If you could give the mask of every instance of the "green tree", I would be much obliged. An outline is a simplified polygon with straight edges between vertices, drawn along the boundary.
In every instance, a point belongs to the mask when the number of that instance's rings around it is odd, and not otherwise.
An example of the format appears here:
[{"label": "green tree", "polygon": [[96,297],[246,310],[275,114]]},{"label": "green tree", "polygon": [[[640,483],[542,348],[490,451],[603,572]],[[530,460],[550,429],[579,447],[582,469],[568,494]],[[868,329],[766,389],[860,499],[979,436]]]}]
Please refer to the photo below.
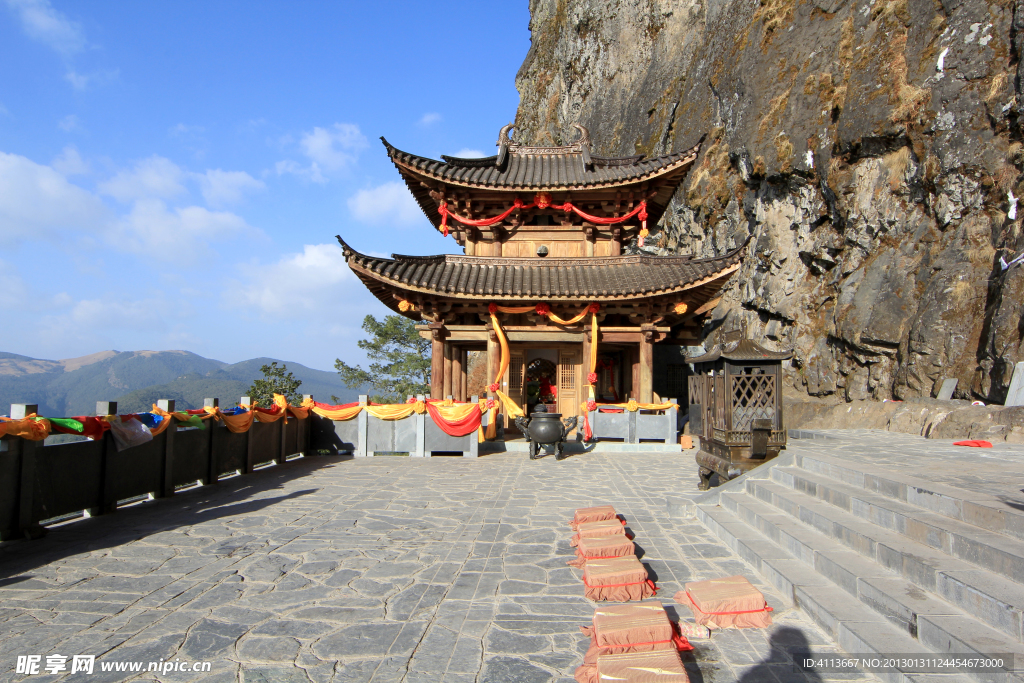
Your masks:
[{"label": "green tree", "polygon": [[287,372],[287,365],[282,363],[280,368],[275,360],[269,365],[263,365],[260,370],[263,374],[263,378],[254,380],[248,391],[251,400],[257,403],[262,407],[269,407],[273,405],[273,394],[280,394],[285,396],[291,405],[298,405],[302,400],[297,391],[302,381],[295,378],[291,372]]},{"label": "green tree", "polygon": [[414,322],[400,315],[388,315],[382,322],[367,314],[361,327],[370,337],[357,342],[359,348],[365,351],[370,363],[368,371],[359,366],[352,367],[338,358],[335,365],[343,383],[350,388],[356,389],[369,385],[376,391],[369,397],[371,401],[381,403],[402,403],[410,395],[429,394],[431,363],[430,350],[431,342],[421,337],[415,328]]}]

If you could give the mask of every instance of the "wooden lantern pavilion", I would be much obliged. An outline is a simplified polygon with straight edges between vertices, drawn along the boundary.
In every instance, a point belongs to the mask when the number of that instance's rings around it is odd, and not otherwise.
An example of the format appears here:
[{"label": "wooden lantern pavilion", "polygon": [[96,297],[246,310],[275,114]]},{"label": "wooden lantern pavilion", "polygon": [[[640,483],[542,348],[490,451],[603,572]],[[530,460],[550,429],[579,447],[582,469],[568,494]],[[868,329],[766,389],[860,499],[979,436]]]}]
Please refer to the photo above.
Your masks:
[{"label": "wooden lantern pavilion", "polygon": [[[652,402],[654,389],[654,349],[662,345],[684,345],[697,340],[702,317],[717,305],[720,289],[741,264],[740,248],[718,257],[623,255],[623,244],[636,237],[642,246],[648,222],[657,223],[699,153],[699,146],[648,160],[641,156],[610,158],[591,155],[589,133],[579,124],[580,139],[570,146],[534,147],[513,144],[508,137],[511,124],[502,129],[495,157],[466,159],[445,156],[439,161],[400,151],[382,139],[388,154],[432,225],[464,247],[465,255],[375,257],[357,252],[338,236],[348,265],[374,295],[393,311],[423,323],[420,333],[432,340],[431,397],[467,401],[467,351],[486,351],[489,384],[502,368],[499,341],[507,336],[510,357],[496,387],[524,408],[539,400],[550,401],[562,415],[578,415],[591,379],[596,400]],[[593,343],[598,343],[595,369],[589,363]],[[538,397],[537,383],[551,388],[547,397]]]},{"label": "wooden lantern pavilion", "polygon": [[699,468],[701,490],[708,490],[712,474],[718,473],[720,481],[727,481],[777,456],[787,441],[782,398],[782,362],[792,357],[792,351],[770,351],[750,339],[740,338],[716,346],[708,353],[690,359],[696,373],[689,378],[689,413],[691,432],[700,436],[700,449],[695,455]]}]

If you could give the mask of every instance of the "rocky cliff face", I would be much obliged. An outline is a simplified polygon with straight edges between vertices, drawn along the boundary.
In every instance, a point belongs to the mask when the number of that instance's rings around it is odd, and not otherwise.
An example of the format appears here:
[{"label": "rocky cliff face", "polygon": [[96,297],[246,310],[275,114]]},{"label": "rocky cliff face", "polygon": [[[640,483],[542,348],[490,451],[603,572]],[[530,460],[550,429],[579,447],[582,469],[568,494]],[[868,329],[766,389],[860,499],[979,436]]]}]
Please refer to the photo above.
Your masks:
[{"label": "rocky cliff face", "polygon": [[648,245],[654,253],[689,252],[708,257],[751,240],[746,260],[704,330],[711,339],[745,321],[749,332],[796,351],[786,382],[800,393],[846,399],[930,396],[944,377],[959,378],[958,397],[1002,402],[1016,361],[1024,360],[1024,264],[1001,268],[1024,249],[1017,197],[1024,197],[1024,151],[1019,124],[1024,2],[982,0],[531,0],[532,47],[519,73],[518,141],[550,144],[573,140],[572,122],[587,125],[599,155],[659,154],[688,147],[707,134],[701,156]]}]

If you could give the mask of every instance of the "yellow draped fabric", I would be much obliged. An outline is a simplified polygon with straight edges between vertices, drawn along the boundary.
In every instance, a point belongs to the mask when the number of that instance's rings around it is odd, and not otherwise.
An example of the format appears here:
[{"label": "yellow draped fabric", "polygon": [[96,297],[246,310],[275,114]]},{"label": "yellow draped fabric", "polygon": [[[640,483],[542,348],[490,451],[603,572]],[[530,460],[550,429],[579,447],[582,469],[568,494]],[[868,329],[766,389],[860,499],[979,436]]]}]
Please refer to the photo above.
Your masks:
[{"label": "yellow draped fabric", "polygon": [[417,401],[413,403],[372,406],[365,406],[364,409],[371,415],[379,419],[388,420],[398,420],[407,417],[413,413],[420,414],[424,413],[426,409],[424,401]]},{"label": "yellow draped fabric", "polygon": [[452,422],[458,422],[464,420],[474,411],[479,409],[478,404],[467,403],[467,404],[454,405],[445,401],[445,402],[432,404],[437,411],[445,421]]},{"label": "yellow draped fabric", "polygon": [[508,307],[504,306],[496,306],[497,310],[504,313],[515,314],[520,314],[532,312],[535,310],[535,306]]},{"label": "yellow draped fabric", "polygon": [[316,414],[331,420],[339,421],[343,421],[355,418],[362,410],[364,406],[356,405],[347,408],[329,409],[318,407],[312,407],[311,410]]},{"label": "yellow draped fabric", "polygon": [[589,306],[575,316],[567,320],[563,320],[552,312],[548,312],[547,317],[554,322],[563,325],[571,325],[583,319],[589,311]]},{"label": "yellow draped fabric", "polygon": [[238,415],[229,415],[224,413],[217,407],[210,408],[206,407],[205,411],[215,419],[223,421],[228,430],[233,433],[243,433],[249,431],[253,424],[255,412],[251,410]]},{"label": "yellow draped fabric", "polygon": [[[491,321],[500,345],[500,357],[499,368],[492,384],[499,387],[494,393],[498,398],[501,405],[507,414],[512,417],[523,416],[524,412],[515,402],[512,398],[500,390],[500,381],[507,369],[510,362],[510,353],[507,339],[496,316],[497,311],[510,312],[526,312],[533,309],[533,307],[510,308],[493,305],[494,310],[490,311]],[[497,412],[497,405],[489,410],[489,419],[485,434],[486,439],[494,439],[497,434],[496,416]],[[480,408],[484,409],[485,403]]]},{"label": "yellow draped fabric", "polygon": [[35,420],[36,415],[34,414],[22,419],[15,420],[8,418],[0,418],[0,437],[7,436],[19,436],[28,440],[35,441],[40,441],[45,439],[50,434],[51,428],[51,424],[47,419]]},{"label": "yellow draped fabric", "polygon": [[[679,406],[670,402],[666,402],[658,404],[650,403],[639,403],[631,398],[629,401],[622,403],[606,403],[596,404],[596,408],[621,408],[631,412],[635,412],[639,410],[665,410]],[[586,411],[588,410],[586,401],[581,404],[581,410]]]}]

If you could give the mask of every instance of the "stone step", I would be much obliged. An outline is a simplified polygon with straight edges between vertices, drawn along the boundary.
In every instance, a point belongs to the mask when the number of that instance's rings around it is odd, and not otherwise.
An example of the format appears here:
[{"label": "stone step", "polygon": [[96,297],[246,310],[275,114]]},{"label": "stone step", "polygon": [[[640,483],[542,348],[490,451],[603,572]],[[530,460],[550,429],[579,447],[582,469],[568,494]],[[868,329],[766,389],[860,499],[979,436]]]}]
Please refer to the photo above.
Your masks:
[{"label": "stone step", "polygon": [[[824,502],[862,519],[984,569],[1000,574],[1019,584],[1024,585],[1024,541],[972,525],[957,519],[920,508],[913,504],[841,482],[824,475],[814,473],[798,467],[772,468],[770,480],[779,485]],[[761,480],[750,480],[746,488],[753,493]]]},{"label": "stone step", "polygon": [[929,511],[991,531],[1024,540],[1024,508],[1017,507],[991,494],[976,492],[858,463],[845,459],[818,453],[800,453],[795,455],[794,461],[797,467],[885,497],[914,505]]},{"label": "stone step", "polygon": [[[865,571],[864,566],[851,563],[855,556],[882,571],[887,570],[938,596],[1019,642],[1024,642],[1024,587],[1008,579],[862,519],[858,519],[841,509],[768,480],[747,481],[748,494],[722,494],[722,506],[735,509],[740,518],[764,533],[793,555],[823,571],[828,568],[829,556],[820,557],[823,537],[845,552],[830,578],[839,582],[839,576],[847,576],[846,581],[852,581],[841,565],[847,561]],[[765,508],[754,506],[753,502],[760,502]]]},{"label": "stone step", "polygon": [[[811,555],[818,561],[809,563],[793,556],[745,521],[743,511],[767,524],[780,523],[792,527],[794,521],[773,511],[772,507],[745,494],[729,493],[722,496],[723,506],[699,505],[696,510],[696,517],[718,537],[757,569],[760,574],[819,624],[845,652],[877,655],[989,654],[1008,651],[1024,658],[1024,646],[983,624],[965,612],[918,588],[912,583],[881,568],[819,533],[812,531],[804,537],[818,547]],[[886,681],[910,681],[923,679],[899,672],[876,673]],[[1024,677],[978,674],[972,679],[984,681],[1024,681]]]}]

